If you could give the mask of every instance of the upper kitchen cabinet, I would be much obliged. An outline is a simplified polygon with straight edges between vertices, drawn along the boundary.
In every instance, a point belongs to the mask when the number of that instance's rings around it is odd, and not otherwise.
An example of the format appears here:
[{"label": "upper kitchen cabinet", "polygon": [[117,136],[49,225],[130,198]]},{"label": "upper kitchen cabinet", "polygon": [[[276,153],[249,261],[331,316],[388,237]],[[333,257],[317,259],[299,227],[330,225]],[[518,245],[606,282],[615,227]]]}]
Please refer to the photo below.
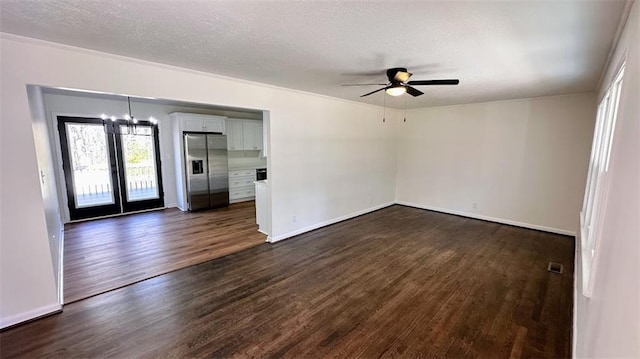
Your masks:
[{"label": "upper kitchen cabinet", "polygon": [[226,123],[228,150],[233,151],[245,151],[254,150],[259,151],[263,150],[263,128],[262,121],[258,120],[232,119],[227,119]]},{"label": "upper kitchen cabinet", "polygon": [[227,146],[229,151],[239,151],[244,149],[243,140],[243,131],[242,120],[226,120],[227,140]]},{"label": "upper kitchen cabinet", "polygon": [[182,131],[191,132],[209,132],[225,134],[225,117],[217,116],[174,112],[169,115],[181,122]]},{"label": "upper kitchen cabinet", "polygon": [[243,120],[242,124],[243,130],[243,142],[245,150],[263,150],[263,126],[262,121],[256,120]]}]

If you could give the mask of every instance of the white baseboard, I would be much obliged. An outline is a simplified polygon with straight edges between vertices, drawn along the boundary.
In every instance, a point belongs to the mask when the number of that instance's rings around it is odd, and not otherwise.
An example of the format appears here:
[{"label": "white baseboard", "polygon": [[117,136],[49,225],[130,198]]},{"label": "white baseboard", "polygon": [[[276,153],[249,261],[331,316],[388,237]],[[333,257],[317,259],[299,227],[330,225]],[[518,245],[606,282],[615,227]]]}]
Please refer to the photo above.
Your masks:
[{"label": "white baseboard", "polygon": [[170,204],[165,204],[165,208],[176,208],[178,207],[177,203],[168,203]]},{"label": "white baseboard", "polygon": [[403,201],[396,201],[395,204],[433,211],[450,214],[487,221],[510,225],[520,227],[542,231],[576,237],[576,232],[555,228],[543,226],[499,218],[492,217],[471,213],[430,206],[426,205]]},{"label": "white baseboard", "polygon": [[47,315],[56,313],[61,311],[63,306],[58,303],[53,304],[41,307],[25,312],[16,314],[0,319],[0,330],[26,321],[36,319]]},{"label": "white baseboard", "polygon": [[383,204],[345,215],[300,229],[284,234],[276,236],[272,236],[268,238],[268,242],[273,243],[289,238],[323,227],[343,221],[349,219],[368,213],[390,206],[395,204],[395,202],[388,202]]}]

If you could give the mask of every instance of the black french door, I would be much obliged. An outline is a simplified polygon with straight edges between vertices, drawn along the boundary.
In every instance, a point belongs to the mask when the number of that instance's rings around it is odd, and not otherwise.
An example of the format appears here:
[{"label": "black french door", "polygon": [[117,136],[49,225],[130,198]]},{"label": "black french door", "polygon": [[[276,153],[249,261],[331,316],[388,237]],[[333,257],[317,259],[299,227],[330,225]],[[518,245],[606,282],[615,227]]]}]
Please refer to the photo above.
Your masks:
[{"label": "black french door", "polygon": [[100,119],[58,116],[58,123],[69,210],[71,221],[164,207],[164,196],[162,184],[159,150],[158,129],[152,123],[141,122],[133,126],[124,120],[104,121]]}]

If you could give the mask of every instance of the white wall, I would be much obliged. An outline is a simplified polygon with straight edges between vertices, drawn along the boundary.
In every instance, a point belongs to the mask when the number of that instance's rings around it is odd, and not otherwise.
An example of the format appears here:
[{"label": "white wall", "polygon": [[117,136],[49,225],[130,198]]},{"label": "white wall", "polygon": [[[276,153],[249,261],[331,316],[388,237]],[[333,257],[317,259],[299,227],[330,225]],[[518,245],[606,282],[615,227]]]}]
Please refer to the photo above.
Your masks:
[{"label": "white wall", "polygon": [[26,84],[82,89],[242,108],[269,110],[271,147],[268,160],[272,208],[272,237],[280,239],[311,227],[393,202],[395,183],[395,122],[392,117],[399,111],[387,111],[388,122],[381,123],[382,108],[238,80],[86,50],[3,34],[0,44],[2,120],[0,166],[0,189],[2,217],[0,264],[1,287],[0,296],[0,316],[2,326],[33,317],[35,312],[46,311],[57,303],[42,199],[26,88]]},{"label": "white wall", "polygon": [[607,189],[605,193],[604,214],[601,224],[602,230],[596,249],[593,265],[593,287],[590,299],[582,296],[581,248],[576,248],[576,288],[574,329],[576,357],[611,357],[640,358],[640,352],[640,75],[640,5],[635,1],[623,33],[609,67],[606,71],[600,94],[604,94],[622,60],[626,57],[626,66],[611,154]]},{"label": "white wall", "polygon": [[[60,214],[58,192],[57,193],[55,166],[49,135],[46,112],[41,89],[36,86],[30,86],[27,88],[32,120],[32,124],[38,170],[40,177],[40,186],[44,207],[45,219],[52,263],[52,267],[57,293],[60,294],[62,278],[62,236],[63,226]],[[61,296],[59,299],[61,303]]]},{"label": "white wall", "polygon": [[397,201],[410,205],[568,234],[576,232],[575,219],[581,207],[595,114],[595,93],[583,93],[570,95],[408,110],[406,123],[400,122],[398,144]]},{"label": "white wall", "polygon": [[48,237],[44,203],[40,185],[40,179],[33,135],[29,103],[27,97],[26,81],[22,81],[20,86],[9,91],[8,85],[18,82],[17,73],[5,66],[9,60],[4,47],[0,51],[1,70],[0,75],[2,88],[0,96],[2,105],[0,110],[2,127],[0,142],[0,206],[1,210],[0,227],[0,323],[2,327],[60,309],[56,290],[53,266]]},{"label": "white wall", "polygon": [[299,99],[290,105],[297,114],[289,123],[278,121],[276,111],[271,111],[271,146],[269,160],[278,160],[270,163],[269,183],[273,179],[279,191],[272,191],[272,241],[280,240],[325,223],[330,219],[342,218],[347,214],[354,214],[364,209],[392,203],[395,198],[395,182],[396,160],[394,119],[390,113],[397,115],[398,111],[387,110],[387,122],[381,122],[382,109],[362,106],[354,107],[339,101],[329,103],[309,97]]}]

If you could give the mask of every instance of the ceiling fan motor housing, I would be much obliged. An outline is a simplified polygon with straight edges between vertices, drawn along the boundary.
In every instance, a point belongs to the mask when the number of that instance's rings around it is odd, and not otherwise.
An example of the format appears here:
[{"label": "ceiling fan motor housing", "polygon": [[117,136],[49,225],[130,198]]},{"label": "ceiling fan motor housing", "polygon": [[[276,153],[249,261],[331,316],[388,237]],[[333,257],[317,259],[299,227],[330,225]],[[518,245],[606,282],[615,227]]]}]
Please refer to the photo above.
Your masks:
[{"label": "ceiling fan motor housing", "polygon": [[408,72],[406,68],[391,68],[386,71],[389,82],[393,83],[397,83],[400,82],[396,80],[395,77],[398,72]]}]

